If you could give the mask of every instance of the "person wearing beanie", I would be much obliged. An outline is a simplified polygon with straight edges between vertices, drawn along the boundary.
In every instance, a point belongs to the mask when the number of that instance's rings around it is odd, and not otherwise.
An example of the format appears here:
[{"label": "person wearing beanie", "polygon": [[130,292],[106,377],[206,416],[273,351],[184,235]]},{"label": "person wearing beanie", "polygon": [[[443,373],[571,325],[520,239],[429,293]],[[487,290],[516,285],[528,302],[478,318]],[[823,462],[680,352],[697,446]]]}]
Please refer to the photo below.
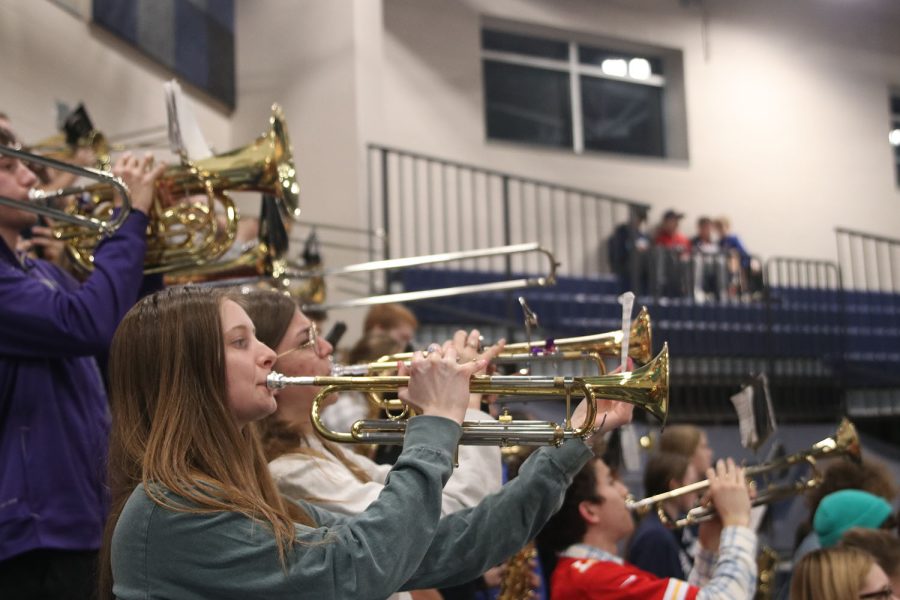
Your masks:
[{"label": "person wearing beanie", "polygon": [[844,532],[854,527],[868,528],[873,529],[881,528],[891,515],[892,511],[891,505],[884,499],[864,491],[855,489],[845,489],[830,494],[822,500],[814,516],[813,525],[823,548],[834,546],[840,539]]}]

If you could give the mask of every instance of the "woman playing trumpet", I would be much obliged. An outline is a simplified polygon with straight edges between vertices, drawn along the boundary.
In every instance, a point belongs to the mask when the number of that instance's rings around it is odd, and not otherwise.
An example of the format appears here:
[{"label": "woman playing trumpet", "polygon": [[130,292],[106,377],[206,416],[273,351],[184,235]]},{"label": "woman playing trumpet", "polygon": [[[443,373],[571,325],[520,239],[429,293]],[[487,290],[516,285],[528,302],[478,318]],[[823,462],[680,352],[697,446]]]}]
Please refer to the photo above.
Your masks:
[{"label": "woman playing trumpet", "polygon": [[[359,516],[342,517],[303,501],[292,501],[279,494],[269,473],[252,423],[272,413],[278,404],[265,383],[277,355],[256,339],[253,323],[240,306],[241,298],[210,289],[175,288],[146,298],[128,313],[114,339],[111,371],[113,423],[111,475],[114,505],[108,529],[110,568],[104,591],[121,599],[158,597],[203,598],[289,597],[296,598],[383,598],[400,589],[431,587],[471,578],[514,552],[536,533],[556,507],[571,478],[592,454],[579,439],[536,452],[515,481],[475,506],[440,519],[441,489],[452,469],[452,457],[468,402],[469,379],[486,361],[459,363],[452,342],[413,360],[408,396],[423,412],[409,421],[403,452],[377,501]],[[632,405],[603,401],[606,427],[617,427],[631,419]],[[585,418],[582,407],[573,418]],[[501,532],[502,536],[485,536],[485,532]]]}]

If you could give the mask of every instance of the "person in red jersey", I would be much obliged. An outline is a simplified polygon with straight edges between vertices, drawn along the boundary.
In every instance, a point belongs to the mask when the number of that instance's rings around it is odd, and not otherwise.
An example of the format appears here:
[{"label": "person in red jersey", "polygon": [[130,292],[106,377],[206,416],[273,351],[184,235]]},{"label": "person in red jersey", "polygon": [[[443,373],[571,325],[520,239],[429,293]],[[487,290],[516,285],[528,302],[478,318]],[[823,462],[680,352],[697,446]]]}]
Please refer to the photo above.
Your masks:
[{"label": "person in red jersey", "polygon": [[753,598],[756,586],[756,534],[748,527],[750,515],[750,498],[743,471],[730,460],[720,461],[706,472],[710,481],[709,498],[717,510],[718,518],[701,525],[699,535],[701,548],[687,582],[673,578],[659,578],[623,561],[618,555],[618,544],[632,533],[634,524],[626,503],[628,490],[601,458],[589,462],[576,476],[567,493],[561,509],[551,520],[541,534],[541,542],[561,552],[551,580],[551,597],[569,600],[740,600]]}]

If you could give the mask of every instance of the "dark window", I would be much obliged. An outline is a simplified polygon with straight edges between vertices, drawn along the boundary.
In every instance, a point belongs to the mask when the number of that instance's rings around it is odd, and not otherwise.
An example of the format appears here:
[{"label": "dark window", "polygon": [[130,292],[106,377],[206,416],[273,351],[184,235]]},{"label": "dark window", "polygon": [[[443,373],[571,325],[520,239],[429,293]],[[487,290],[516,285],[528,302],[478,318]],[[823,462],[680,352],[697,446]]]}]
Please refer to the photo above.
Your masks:
[{"label": "dark window", "polygon": [[494,30],[486,29],[482,31],[482,49],[514,53],[534,57],[562,60],[568,60],[568,46],[566,42],[544,39]]},{"label": "dark window", "polygon": [[[621,48],[584,45],[577,41],[551,37],[544,38],[492,29],[482,29],[482,48],[487,138],[492,139],[572,149],[576,152],[599,151],[658,157],[666,157],[665,123],[663,117],[666,85],[664,66],[675,68],[663,60],[664,50],[641,52],[628,43]],[[579,97],[572,98],[573,90],[579,90]],[[570,53],[578,59],[570,61]]]},{"label": "dark window", "polygon": [[558,147],[572,147],[572,118],[568,73],[487,60],[484,63],[484,78],[487,118],[487,134],[489,138],[513,141],[519,141]]},{"label": "dark window", "polygon": [[627,82],[583,76],[581,82],[584,145],[585,149],[654,156],[664,156],[662,113],[662,88],[633,84]]}]

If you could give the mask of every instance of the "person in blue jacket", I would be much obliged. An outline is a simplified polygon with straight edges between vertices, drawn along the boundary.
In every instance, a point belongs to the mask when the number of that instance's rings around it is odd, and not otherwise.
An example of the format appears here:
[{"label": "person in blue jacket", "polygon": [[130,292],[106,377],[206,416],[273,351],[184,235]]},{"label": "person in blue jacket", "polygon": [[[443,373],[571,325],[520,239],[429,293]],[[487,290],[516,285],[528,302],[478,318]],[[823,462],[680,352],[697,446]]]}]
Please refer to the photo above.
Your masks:
[{"label": "person in blue jacket", "polygon": [[[19,232],[37,222],[35,213],[0,205],[0,591],[2,598],[90,598],[96,588],[96,564],[108,503],[105,476],[109,416],[107,398],[94,355],[105,351],[121,318],[135,302],[141,285],[146,233],[154,181],[164,166],[153,167],[150,157],[140,159],[128,154],[118,159],[115,171],[130,187],[133,209],[119,230],[98,246],[93,273],[82,284],[53,264],[18,253]],[[14,157],[0,156],[0,196],[24,201],[38,180],[29,167]],[[0,128],[0,145],[15,146],[14,135]]]}]

